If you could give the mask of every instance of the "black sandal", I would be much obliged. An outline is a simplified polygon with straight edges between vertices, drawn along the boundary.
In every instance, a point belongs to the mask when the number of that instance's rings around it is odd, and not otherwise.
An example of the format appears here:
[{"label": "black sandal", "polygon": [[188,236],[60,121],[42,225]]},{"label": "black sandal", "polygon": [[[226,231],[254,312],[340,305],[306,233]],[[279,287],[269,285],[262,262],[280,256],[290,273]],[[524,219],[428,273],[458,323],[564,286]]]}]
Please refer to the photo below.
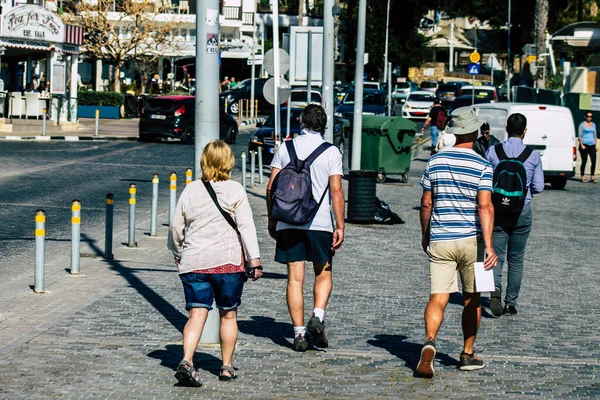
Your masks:
[{"label": "black sandal", "polygon": [[[236,371],[240,368],[237,368],[232,365],[231,367],[226,365],[222,365],[220,369],[219,380],[222,381],[230,381],[237,378],[237,374]],[[228,375],[222,374],[224,373],[222,372],[227,372],[230,374]]]},{"label": "black sandal", "polygon": [[179,364],[176,371],[175,376],[181,384],[192,387],[201,387],[202,383],[200,380],[199,375],[196,369],[188,361],[182,360]]}]

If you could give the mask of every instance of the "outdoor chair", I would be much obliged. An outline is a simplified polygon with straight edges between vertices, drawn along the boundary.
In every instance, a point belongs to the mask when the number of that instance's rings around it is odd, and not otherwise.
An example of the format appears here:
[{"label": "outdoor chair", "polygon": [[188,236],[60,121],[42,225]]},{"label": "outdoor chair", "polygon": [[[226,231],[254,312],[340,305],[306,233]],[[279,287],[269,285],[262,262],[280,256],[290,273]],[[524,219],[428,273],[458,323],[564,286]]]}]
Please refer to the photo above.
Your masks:
[{"label": "outdoor chair", "polygon": [[42,106],[40,100],[40,93],[25,93],[26,113],[26,118],[32,117],[39,118],[42,114]]},{"label": "outdoor chair", "polygon": [[16,116],[20,118],[25,114],[26,108],[26,104],[25,100],[22,96],[22,92],[10,92],[9,94],[10,102],[10,106],[9,117],[13,117]]}]

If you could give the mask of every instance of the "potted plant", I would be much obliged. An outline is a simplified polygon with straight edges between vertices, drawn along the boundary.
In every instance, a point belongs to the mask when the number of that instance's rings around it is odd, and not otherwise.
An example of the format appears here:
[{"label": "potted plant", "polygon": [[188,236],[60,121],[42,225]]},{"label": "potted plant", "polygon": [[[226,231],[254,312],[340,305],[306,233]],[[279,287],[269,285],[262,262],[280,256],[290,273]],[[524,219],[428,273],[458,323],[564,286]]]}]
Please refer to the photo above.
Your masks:
[{"label": "potted plant", "polygon": [[111,92],[80,91],[77,98],[78,109],[77,113],[79,118],[96,118],[96,110],[99,110],[99,118],[108,119],[119,119],[120,115],[120,109],[124,102],[124,97],[121,93]]}]

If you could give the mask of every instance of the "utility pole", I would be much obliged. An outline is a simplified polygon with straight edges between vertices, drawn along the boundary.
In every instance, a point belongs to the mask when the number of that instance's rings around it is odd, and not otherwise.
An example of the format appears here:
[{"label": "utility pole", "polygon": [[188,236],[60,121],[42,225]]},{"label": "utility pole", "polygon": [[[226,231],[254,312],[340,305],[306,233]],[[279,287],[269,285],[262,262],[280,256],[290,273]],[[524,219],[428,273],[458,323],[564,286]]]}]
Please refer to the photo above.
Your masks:
[{"label": "utility pole", "polygon": [[257,118],[257,110],[255,110],[255,75],[256,69],[255,65],[256,61],[255,57],[256,49],[256,41],[257,39],[256,34],[257,26],[256,22],[257,10],[257,4],[255,1],[254,5],[253,20],[253,25],[252,52],[251,79],[251,102],[250,106],[251,112],[251,118]]},{"label": "utility pole", "polygon": [[356,56],[354,106],[352,142],[352,154],[351,170],[360,170],[361,166],[362,113],[363,105],[363,86],[364,64],[365,37],[366,27],[366,0],[359,0],[358,26],[357,35],[357,47]]},{"label": "utility pole", "polygon": [[454,19],[452,19],[450,23],[450,32],[449,53],[449,69],[448,67],[449,72],[453,72],[454,60]]},{"label": "utility pole", "polygon": [[333,117],[334,111],[334,74],[335,64],[334,45],[335,27],[333,11],[334,0],[325,0],[324,5],[323,18],[324,22],[323,43],[323,78],[322,91],[324,106],[328,121],[325,133],[325,140],[333,144],[334,136],[334,121]]},{"label": "utility pole", "polygon": [[507,100],[510,101],[511,99],[511,90],[510,86],[511,70],[511,0],[508,0],[508,38],[507,61],[507,70],[506,74],[507,84]]},{"label": "utility pole", "polygon": [[271,0],[273,21],[273,37],[274,71],[274,118],[275,126],[274,130],[275,138],[275,147],[278,147],[281,140],[281,128],[280,117],[281,119],[280,111],[281,109],[279,92],[280,84],[280,65],[279,42],[279,12],[278,8],[279,4],[278,0]]},{"label": "utility pole", "polygon": [[201,175],[200,160],[201,154],[206,144],[215,139],[219,139],[219,102],[214,100],[218,98],[219,90],[219,65],[218,61],[219,55],[219,0],[206,0],[197,2],[197,10],[196,27],[197,31],[196,42],[196,63],[195,72],[196,78],[194,135],[195,151],[195,158],[194,169],[195,179],[199,179]]},{"label": "utility pole", "polygon": [[387,9],[386,30],[385,41],[384,62],[384,77],[383,82],[386,83],[391,84],[391,82],[388,82],[388,54],[389,32],[389,27],[390,5],[390,0],[388,0],[387,3]]}]

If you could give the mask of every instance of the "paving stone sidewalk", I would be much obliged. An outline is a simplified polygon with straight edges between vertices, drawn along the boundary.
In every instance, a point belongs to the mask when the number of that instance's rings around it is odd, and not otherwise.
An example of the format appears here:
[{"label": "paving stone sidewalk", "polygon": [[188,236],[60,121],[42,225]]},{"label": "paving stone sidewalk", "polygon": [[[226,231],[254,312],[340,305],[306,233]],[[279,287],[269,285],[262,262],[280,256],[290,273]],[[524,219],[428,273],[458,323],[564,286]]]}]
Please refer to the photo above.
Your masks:
[{"label": "paving stone sidewalk", "polygon": [[[194,361],[204,383],[202,388],[177,387],[173,374],[182,353],[182,329],[186,321],[182,288],[166,244],[166,227],[161,225],[157,239],[144,236],[148,220],[138,221],[138,248],[132,249],[117,245],[126,241],[126,231],[120,228],[115,237],[115,260],[83,258],[80,276],[72,276],[57,266],[68,265],[67,255],[54,254],[48,261],[54,272],[47,279],[47,294],[34,295],[29,288],[33,279],[26,274],[0,286],[0,399],[164,399],[187,398],[335,399],[460,398],[599,398],[599,351],[600,313],[597,304],[599,278],[594,248],[600,232],[597,209],[587,200],[597,192],[596,187],[569,182],[569,191],[550,191],[534,199],[534,227],[526,257],[526,272],[517,317],[494,319],[485,311],[476,347],[486,363],[485,370],[461,373],[457,368],[462,339],[460,327],[461,295],[452,296],[438,340],[437,376],[430,381],[413,376],[424,336],[423,310],[428,297],[427,260],[421,249],[418,209],[421,190],[417,184],[425,162],[414,159],[408,185],[392,178],[376,191],[407,223],[403,225],[348,225],[345,244],[334,259],[334,290],[325,316],[331,348],[299,354],[291,351],[292,329],[285,302],[286,270],[273,262],[274,244],[266,232],[265,184],[248,191],[258,229],[265,279],[246,285],[239,315],[239,339],[234,362],[240,367],[240,378],[233,382],[219,382],[220,350],[214,345],[200,346]],[[306,315],[312,307],[311,274],[307,268]],[[163,206],[160,219],[164,221],[167,211]],[[104,232],[95,232],[92,236],[101,238]]]}]

